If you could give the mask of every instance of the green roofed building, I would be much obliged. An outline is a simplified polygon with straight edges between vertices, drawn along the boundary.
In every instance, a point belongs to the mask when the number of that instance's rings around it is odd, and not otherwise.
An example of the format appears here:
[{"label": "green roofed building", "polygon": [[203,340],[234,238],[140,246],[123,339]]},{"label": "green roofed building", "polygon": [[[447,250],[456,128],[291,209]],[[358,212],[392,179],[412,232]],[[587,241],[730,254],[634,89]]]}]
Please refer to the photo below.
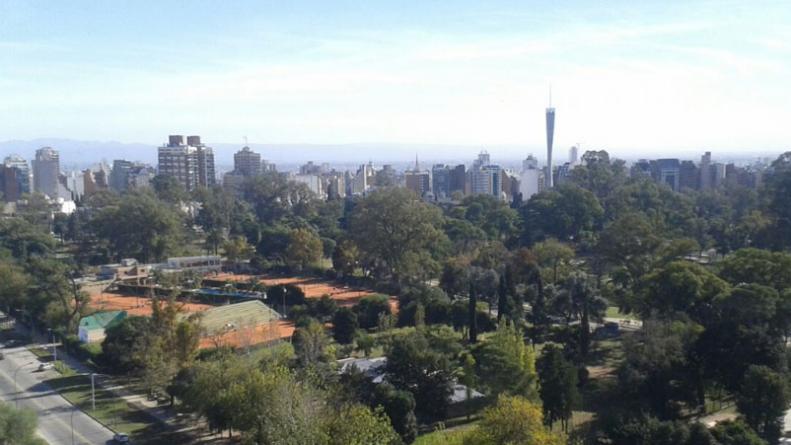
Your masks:
[{"label": "green roofed building", "polygon": [[92,315],[84,317],[80,320],[78,334],[79,339],[83,343],[93,343],[102,341],[105,337],[105,330],[110,327],[119,323],[128,316],[125,311],[108,311],[106,312],[98,312]]}]

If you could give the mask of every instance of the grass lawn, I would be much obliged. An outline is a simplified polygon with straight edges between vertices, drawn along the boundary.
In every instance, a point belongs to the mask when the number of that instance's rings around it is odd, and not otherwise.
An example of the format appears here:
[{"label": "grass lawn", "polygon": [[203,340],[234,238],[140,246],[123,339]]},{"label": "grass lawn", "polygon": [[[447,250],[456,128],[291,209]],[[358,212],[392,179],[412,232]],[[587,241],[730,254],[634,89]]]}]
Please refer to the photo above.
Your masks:
[{"label": "grass lawn", "polygon": [[464,431],[472,428],[475,426],[475,422],[471,423],[467,423],[450,429],[443,429],[422,435],[418,436],[413,445],[461,445]]},{"label": "grass lawn", "polygon": [[48,384],[70,402],[116,432],[122,432],[130,434],[134,443],[159,444],[178,443],[168,438],[163,426],[147,414],[131,407],[122,399],[115,397],[111,392],[97,388],[96,393],[96,411],[92,410],[90,377],[83,375],[71,375],[48,380]]},{"label": "grass lawn", "polygon": [[619,308],[614,306],[609,306],[606,310],[605,317],[610,318],[616,318],[632,320],[639,320],[638,314],[630,313],[624,313],[620,312]]},{"label": "grass lawn", "polygon": [[32,353],[39,359],[46,362],[52,361],[54,357],[53,356],[51,348],[35,347],[31,347],[27,349]]}]

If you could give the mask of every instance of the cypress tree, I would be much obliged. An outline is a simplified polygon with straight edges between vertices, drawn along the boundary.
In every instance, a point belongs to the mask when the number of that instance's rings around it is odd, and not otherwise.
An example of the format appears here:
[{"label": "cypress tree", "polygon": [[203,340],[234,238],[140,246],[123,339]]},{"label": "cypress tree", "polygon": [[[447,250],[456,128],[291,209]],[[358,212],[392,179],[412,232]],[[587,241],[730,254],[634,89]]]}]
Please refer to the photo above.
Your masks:
[{"label": "cypress tree", "polygon": [[470,281],[469,290],[469,321],[468,319],[469,327],[469,343],[477,343],[477,296],[475,290],[474,285],[472,281]]}]

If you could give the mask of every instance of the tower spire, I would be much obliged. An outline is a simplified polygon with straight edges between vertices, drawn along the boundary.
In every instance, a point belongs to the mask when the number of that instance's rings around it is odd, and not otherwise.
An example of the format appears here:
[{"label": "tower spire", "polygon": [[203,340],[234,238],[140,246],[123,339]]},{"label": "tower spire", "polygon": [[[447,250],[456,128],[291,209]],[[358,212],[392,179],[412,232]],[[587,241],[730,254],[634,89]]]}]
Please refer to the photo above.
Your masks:
[{"label": "tower spire", "polygon": [[416,151],[415,158],[415,172],[420,171],[418,157],[418,155]]}]

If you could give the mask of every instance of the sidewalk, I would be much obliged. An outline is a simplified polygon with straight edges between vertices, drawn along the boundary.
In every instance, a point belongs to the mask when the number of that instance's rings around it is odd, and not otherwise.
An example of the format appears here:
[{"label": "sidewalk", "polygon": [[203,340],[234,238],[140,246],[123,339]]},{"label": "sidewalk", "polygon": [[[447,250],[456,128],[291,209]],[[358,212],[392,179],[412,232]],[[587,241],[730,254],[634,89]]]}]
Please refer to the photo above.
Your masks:
[{"label": "sidewalk", "polygon": [[[199,429],[200,425],[195,422],[185,422],[185,418],[179,415],[167,406],[159,405],[156,400],[149,400],[146,396],[132,392],[122,385],[107,381],[109,376],[97,373],[95,377],[96,388],[108,391],[131,406],[163,424],[174,432],[187,432]],[[57,351],[57,359],[65,364],[79,374],[89,375],[95,372],[82,362],[68,354],[64,349],[59,347]],[[29,347],[37,346],[52,351],[53,344],[44,342],[46,335],[38,334],[34,335],[24,326],[17,322],[16,329],[23,334],[30,334],[33,341]]]}]

